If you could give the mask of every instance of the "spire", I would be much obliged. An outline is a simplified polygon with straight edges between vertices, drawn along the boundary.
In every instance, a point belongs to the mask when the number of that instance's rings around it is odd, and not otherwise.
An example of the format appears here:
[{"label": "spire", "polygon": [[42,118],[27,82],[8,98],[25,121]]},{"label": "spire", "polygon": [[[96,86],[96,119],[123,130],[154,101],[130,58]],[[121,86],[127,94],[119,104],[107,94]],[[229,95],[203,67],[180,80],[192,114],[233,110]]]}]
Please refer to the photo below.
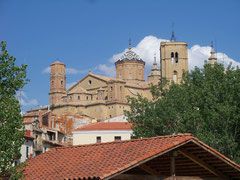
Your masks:
[{"label": "spire", "polygon": [[129,38],[129,48],[127,49],[131,50],[131,38]]},{"label": "spire", "polygon": [[217,63],[217,59],[215,55],[215,52],[213,46],[213,41],[211,41],[211,48],[210,57],[207,59],[209,60],[208,63],[214,65],[212,64]]},{"label": "spire", "polygon": [[154,61],[153,65],[157,65],[156,58],[156,53],[154,53]]},{"label": "spire", "polygon": [[157,65],[156,58],[156,53],[154,53],[154,57],[153,68],[151,70],[150,74],[148,75],[148,79],[149,81],[154,80],[159,80],[160,78],[160,73],[159,69]]},{"label": "spire", "polygon": [[174,32],[174,22],[172,22],[172,29],[171,42],[175,42],[176,40]]},{"label": "spire", "polygon": [[176,40],[174,33],[174,32],[173,30],[171,38],[171,42],[175,42]]}]

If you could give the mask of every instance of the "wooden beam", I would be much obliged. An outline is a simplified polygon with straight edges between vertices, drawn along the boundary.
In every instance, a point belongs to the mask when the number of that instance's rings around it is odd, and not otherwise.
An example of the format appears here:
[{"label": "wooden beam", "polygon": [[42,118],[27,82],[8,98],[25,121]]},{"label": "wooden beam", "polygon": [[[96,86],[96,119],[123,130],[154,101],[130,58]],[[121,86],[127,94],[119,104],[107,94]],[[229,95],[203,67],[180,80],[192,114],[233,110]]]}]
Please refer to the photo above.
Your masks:
[{"label": "wooden beam", "polygon": [[154,169],[149,166],[147,166],[146,164],[142,164],[138,166],[146,172],[152,175],[160,175],[160,173]]},{"label": "wooden beam", "polygon": [[165,176],[151,175],[135,174],[121,174],[119,175],[114,178],[111,179],[115,180],[113,179],[122,180],[137,180],[135,179],[140,180],[163,180],[167,177]]},{"label": "wooden beam", "polygon": [[181,149],[179,149],[178,152],[180,153],[191,160],[196,163],[200,166],[209,171],[215,175],[219,177],[221,177],[225,178],[225,176],[219,171],[202,160],[191,153],[185,150]]}]

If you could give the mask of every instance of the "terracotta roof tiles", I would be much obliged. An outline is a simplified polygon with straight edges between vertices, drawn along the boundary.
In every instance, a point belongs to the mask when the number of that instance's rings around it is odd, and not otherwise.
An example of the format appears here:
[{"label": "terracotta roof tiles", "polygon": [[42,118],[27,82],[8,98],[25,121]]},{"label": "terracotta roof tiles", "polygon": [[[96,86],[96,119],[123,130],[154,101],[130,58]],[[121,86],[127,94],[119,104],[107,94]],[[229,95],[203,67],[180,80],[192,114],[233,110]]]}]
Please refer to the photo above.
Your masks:
[{"label": "terracotta roof tiles", "polygon": [[127,122],[96,122],[98,123],[94,123],[84,126],[83,126],[72,131],[98,131],[115,130],[132,130],[131,128],[131,124]]},{"label": "terracotta roof tiles", "polygon": [[[24,167],[25,180],[32,179],[81,179],[85,178],[88,179],[95,177],[103,179],[108,178],[136,165],[157,155],[159,156],[185,144],[192,142],[202,143],[196,138],[195,138],[190,134],[177,134],[179,135],[161,136],[157,137],[122,141],[117,141],[105,143],[86,145],[67,147],[61,147],[55,148],[28,161],[26,167]],[[219,153],[219,156],[229,163],[232,169],[232,167],[239,169],[240,167]],[[209,146],[202,144],[204,148]]]}]

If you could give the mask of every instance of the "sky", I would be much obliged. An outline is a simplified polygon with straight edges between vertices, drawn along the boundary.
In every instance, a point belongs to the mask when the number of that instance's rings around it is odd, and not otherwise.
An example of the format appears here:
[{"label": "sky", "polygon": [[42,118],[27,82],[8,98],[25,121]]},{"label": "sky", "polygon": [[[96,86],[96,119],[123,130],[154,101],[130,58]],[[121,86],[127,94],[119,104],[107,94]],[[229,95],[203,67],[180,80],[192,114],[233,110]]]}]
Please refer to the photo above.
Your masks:
[{"label": "sky", "polygon": [[183,41],[188,43],[189,65],[190,70],[197,66],[201,67],[210,55],[210,46],[212,40],[220,63],[226,65],[232,62],[233,65],[239,65],[240,59],[239,51],[240,33],[240,0],[167,0],[56,0],[0,0],[0,41],[6,41],[9,54],[15,57],[17,65],[27,64],[27,78],[31,80],[21,91],[17,93],[17,97],[21,99],[21,107],[24,112],[31,109],[47,105],[49,101],[48,95],[50,87],[50,75],[49,70],[50,64],[56,61],[60,61],[66,64],[67,87],[68,88],[88,74],[90,68],[93,74],[97,74],[115,77],[115,71],[114,62],[125,52],[128,47],[130,37],[133,49],[146,63],[145,70],[145,78],[150,71],[155,53],[159,65],[160,47],[160,42],[170,40],[172,31],[174,31],[176,36],[176,41]]}]

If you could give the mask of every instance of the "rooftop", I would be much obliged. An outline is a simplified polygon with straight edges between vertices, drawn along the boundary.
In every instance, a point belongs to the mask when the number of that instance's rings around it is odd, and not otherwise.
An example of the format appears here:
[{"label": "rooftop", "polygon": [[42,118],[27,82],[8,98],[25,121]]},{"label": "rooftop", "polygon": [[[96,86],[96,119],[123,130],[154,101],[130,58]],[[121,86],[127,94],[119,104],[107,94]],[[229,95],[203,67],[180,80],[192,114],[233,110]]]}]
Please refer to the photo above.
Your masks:
[{"label": "rooftop", "polygon": [[120,130],[132,130],[131,128],[131,124],[127,122],[96,122],[98,123],[94,123],[84,126],[83,126],[72,131],[103,131]]},{"label": "rooftop", "polygon": [[227,158],[212,148],[208,146],[190,134],[176,134],[178,135],[161,136],[157,137],[122,141],[117,141],[105,143],[67,147],[57,147],[28,161],[24,171],[25,179],[103,179],[116,177],[120,174],[129,173],[134,174],[138,173],[149,174],[155,173],[156,174],[168,176],[170,175],[170,152],[177,150],[178,154],[176,157],[176,175],[181,176],[190,176],[211,177],[240,177],[240,166]]}]

